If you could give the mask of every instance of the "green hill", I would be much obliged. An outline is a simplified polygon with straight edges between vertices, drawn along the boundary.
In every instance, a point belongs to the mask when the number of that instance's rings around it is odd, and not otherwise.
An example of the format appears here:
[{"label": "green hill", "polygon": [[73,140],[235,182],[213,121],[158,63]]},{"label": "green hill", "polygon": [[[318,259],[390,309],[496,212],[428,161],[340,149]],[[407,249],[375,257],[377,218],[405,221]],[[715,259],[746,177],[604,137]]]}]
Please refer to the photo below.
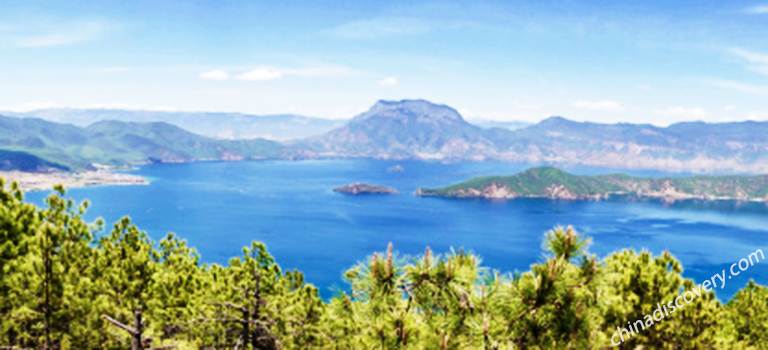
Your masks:
[{"label": "green hill", "polygon": [[768,175],[752,176],[706,176],[654,178],[644,177],[634,177],[622,174],[587,176],[574,175],[553,167],[535,167],[511,176],[492,176],[475,178],[442,188],[432,189],[419,189],[416,195],[429,196],[467,198],[495,198],[508,199],[524,197],[535,198],[580,199],[591,199],[595,200],[606,199],[613,195],[634,195],[641,197],[661,198],[667,200],[690,199],[727,199],[761,201],[768,201]]},{"label": "green hill", "polygon": [[43,171],[48,169],[79,170],[94,168],[94,163],[118,167],[154,162],[179,162],[205,160],[232,160],[283,157],[286,148],[279,143],[262,139],[244,140],[223,140],[213,139],[194,134],[175,126],[160,122],[145,123],[110,121],[101,121],[84,128],[32,118],[13,118],[0,116],[0,151],[0,165],[6,170]]}]

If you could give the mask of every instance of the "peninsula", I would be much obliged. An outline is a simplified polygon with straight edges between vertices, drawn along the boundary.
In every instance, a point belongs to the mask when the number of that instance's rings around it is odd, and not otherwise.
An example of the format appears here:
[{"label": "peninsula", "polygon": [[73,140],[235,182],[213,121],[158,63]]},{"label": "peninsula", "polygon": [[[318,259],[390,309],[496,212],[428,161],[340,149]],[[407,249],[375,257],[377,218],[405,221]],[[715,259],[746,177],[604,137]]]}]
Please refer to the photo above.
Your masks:
[{"label": "peninsula", "polygon": [[333,191],[341,193],[357,195],[360,194],[396,194],[399,192],[392,188],[387,187],[378,185],[374,185],[361,183],[354,183],[345,186],[334,188]]},{"label": "peninsula", "polygon": [[712,200],[731,200],[768,202],[768,175],[750,176],[704,176],[655,178],[643,177],[635,177],[623,174],[615,174],[591,176],[574,175],[553,167],[535,167],[511,176],[492,176],[475,178],[446,187],[434,189],[418,189],[415,195],[441,197],[464,198],[512,199],[517,198],[542,198],[576,200],[605,200],[615,195],[632,195],[644,198],[657,198],[667,201],[691,199]]}]

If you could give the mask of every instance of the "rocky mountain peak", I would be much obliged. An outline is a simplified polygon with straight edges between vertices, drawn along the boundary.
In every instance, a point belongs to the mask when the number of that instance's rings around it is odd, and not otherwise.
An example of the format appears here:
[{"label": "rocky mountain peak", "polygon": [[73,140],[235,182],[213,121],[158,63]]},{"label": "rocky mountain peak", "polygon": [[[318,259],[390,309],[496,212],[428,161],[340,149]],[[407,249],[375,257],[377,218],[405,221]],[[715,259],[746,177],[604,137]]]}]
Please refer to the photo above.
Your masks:
[{"label": "rocky mountain peak", "polygon": [[358,123],[375,119],[384,120],[396,120],[402,122],[406,122],[425,123],[443,125],[466,124],[466,122],[458,112],[452,108],[444,105],[435,104],[425,100],[412,100],[390,101],[380,100],[372,107],[367,111],[359,115],[352,119],[351,123]]},{"label": "rocky mountain peak", "polygon": [[580,123],[558,116],[553,116],[543,120],[539,122],[536,126],[546,128],[557,128],[571,126]]}]

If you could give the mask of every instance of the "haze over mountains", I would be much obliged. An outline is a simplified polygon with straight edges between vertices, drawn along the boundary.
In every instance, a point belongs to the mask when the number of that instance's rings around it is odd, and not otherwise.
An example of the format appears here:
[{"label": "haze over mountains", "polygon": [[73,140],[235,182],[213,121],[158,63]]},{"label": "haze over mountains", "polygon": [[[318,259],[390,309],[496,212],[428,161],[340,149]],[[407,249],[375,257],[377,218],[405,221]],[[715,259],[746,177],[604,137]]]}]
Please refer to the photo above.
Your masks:
[{"label": "haze over mountains", "polygon": [[322,134],[345,124],[347,120],[338,120],[315,118],[289,114],[260,116],[240,113],[184,112],[149,111],[112,109],[83,109],[55,108],[24,112],[0,112],[0,115],[12,116],[26,118],[37,118],[62,123],[72,124],[83,127],[104,120],[111,120],[127,122],[164,122],[175,125],[193,133],[213,138],[228,139],[246,139],[263,138],[273,140],[284,140],[307,137]]},{"label": "haze over mountains", "polygon": [[[452,161],[472,160],[477,161],[492,160],[566,166],[580,165],[620,169],[651,169],[692,172],[742,172],[761,173],[768,172],[768,122],[744,122],[713,124],[698,122],[677,123],[665,128],[646,124],[603,124],[571,121],[560,117],[553,117],[531,126],[511,130],[507,128],[482,128],[468,122],[453,108],[420,100],[380,101],[369,110],[353,118],[343,125],[318,135],[318,130],[329,125],[314,120],[301,125],[312,124],[313,136],[280,143],[261,139],[231,141],[201,136],[166,123],[101,122],[83,127],[29,118],[0,118],[0,149],[15,152],[2,157],[3,168],[21,168],[18,158],[26,154],[37,168],[51,168],[51,163],[74,169],[86,168],[92,163],[115,165],[138,164],[154,161],[167,162],[217,159],[232,160],[259,158],[343,158],[414,159]],[[205,129],[218,116],[233,123],[247,123],[249,116],[211,113],[183,115],[170,114],[195,130]],[[96,118],[94,113],[83,116],[70,115],[67,120]],[[135,118],[150,112],[131,112]],[[286,124],[286,128],[299,128],[298,123]],[[274,117],[283,121],[294,117]],[[198,126],[195,115],[202,121]]]}]

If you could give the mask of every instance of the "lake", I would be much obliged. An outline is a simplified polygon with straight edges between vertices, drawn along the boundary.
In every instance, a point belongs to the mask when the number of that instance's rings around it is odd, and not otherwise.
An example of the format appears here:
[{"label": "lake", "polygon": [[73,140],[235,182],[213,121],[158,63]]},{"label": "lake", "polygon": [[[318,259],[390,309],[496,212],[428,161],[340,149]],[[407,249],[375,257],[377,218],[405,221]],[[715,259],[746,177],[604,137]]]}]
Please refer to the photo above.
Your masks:
[{"label": "lake", "polygon": [[[264,242],[283,269],[297,269],[304,272],[307,281],[319,287],[324,298],[333,297],[335,290],[348,288],[342,277],[343,272],[376,251],[384,251],[389,241],[400,254],[422,255],[426,246],[439,253],[461,248],[480,254],[484,266],[504,272],[528,270],[531,264],[542,261],[544,232],[558,225],[571,225],[594,240],[590,252],[602,257],[621,248],[647,249],[655,254],[668,250],[683,263],[685,276],[702,282],[758,249],[768,252],[768,209],[762,203],[704,202],[685,201],[671,205],[655,202],[612,201],[604,202],[521,199],[509,201],[467,200],[416,197],[412,194],[418,187],[439,187],[476,176],[513,174],[524,169],[525,165],[493,162],[445,164],[438,162],[356,160],[328,161],[272,161],[212,162],[147,165],[132,173],[147,177],[152,183],[147,186],[108,186],[70,189],[67,195],[79,201],[89,199],[92,205],[86,216],[90,220],[103,216],[109,229],[112,223],[127,214],[157,242],[169,231],[176,233],[199,251],[203,262],[224,264],[254,240]],[[762,262],[726,282],[725,290],[717,289],[717,297],[726,301],[751,278],[764,285],[768,281],[768,262]],[[332,188],[354,182],[367,182],[396,188],[401,194],[352,196],[333,192]],[[47,192],[27,193],[27,201],[41,205]],[[616,172],[598,169],[567,169],[579,175]],[[657,172],[630,172],[635,175],[664,175]],[[389,172],[396,165],[402,165],[404,172]]]}]

